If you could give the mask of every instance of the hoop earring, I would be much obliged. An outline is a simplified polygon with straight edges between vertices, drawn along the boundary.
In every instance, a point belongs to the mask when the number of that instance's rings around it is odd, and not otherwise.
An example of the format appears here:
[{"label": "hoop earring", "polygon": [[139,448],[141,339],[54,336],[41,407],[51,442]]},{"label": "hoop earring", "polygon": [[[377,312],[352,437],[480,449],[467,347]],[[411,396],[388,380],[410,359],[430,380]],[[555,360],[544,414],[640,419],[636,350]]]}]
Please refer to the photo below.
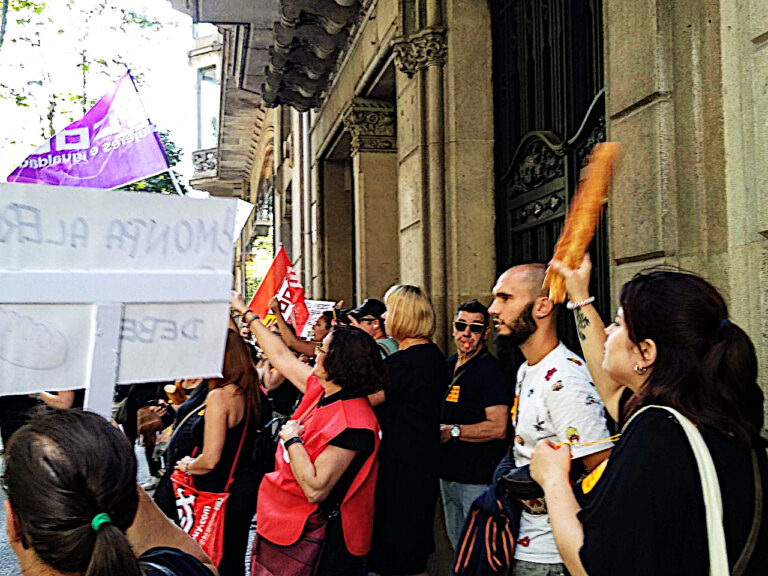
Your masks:
[{"label": "hoop earring", "polygon": [[634,368],[635,373],[640,376],[644,375],[647,371],[649,367],[641,367],[640,365],[636,364]]}]

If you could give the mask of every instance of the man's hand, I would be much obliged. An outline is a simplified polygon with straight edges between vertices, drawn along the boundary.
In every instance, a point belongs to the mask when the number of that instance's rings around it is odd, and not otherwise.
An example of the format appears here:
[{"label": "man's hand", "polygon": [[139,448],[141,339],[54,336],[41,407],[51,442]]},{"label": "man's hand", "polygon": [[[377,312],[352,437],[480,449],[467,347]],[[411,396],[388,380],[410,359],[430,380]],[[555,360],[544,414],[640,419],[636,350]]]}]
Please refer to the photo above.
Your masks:
[{"label": "man's hand", "polygon": [[450,441],[451,437],[450,433],[453,425],[447,424],[440,424],[440,442],[443,443]]}]

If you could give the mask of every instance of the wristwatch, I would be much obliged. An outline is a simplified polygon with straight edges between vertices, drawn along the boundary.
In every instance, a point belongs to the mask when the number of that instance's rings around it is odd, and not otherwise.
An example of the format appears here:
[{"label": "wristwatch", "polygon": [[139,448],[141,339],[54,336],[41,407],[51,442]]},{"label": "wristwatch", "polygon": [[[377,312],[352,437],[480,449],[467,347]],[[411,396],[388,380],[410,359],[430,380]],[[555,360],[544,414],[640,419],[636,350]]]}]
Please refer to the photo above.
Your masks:
[{"label": "wristwatch", "polygon": [[456,439],[457,441],[460,437],[461,433],[460,427],[458,424],[454,424],[450,430],[450,435],[452,439]]}]

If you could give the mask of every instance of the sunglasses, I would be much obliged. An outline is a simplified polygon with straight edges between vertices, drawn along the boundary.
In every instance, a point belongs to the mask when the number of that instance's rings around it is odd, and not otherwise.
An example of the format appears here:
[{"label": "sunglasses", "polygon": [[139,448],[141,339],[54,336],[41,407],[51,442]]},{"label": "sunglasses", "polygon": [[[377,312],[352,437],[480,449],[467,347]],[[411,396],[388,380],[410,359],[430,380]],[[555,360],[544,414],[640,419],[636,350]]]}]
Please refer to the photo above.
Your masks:
[{"label": "sunglasses", "polygon": [[469,323],[462,321],[453,321],[453,326],[457,332],[463,332],[469,327],[471,333],[476,334],[481,334],[485,329],[484,323],[477,322]]}]

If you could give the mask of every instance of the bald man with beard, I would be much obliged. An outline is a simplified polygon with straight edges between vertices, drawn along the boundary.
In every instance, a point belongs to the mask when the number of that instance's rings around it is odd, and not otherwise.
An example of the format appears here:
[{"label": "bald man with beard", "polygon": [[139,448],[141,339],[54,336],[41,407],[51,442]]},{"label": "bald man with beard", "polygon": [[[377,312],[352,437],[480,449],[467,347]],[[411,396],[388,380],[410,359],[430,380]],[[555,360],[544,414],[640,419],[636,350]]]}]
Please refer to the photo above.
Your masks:
[{"label": "bald man with beard", "polygon": [[[562,442],[587,442],[606,438],[610,435],[605,420],[603,404],[592,382],[585,361],[559,341],[555,325],[557,309],[542,286],[546,269],[543,263],[511,267],[499,277],[493,289],[494,299],[489,309],[499,336],[519,347],[526,360],[519,369],[511,415],[514,427],[513,455],[516,467],[528,465],[534,448],[539,441]],[[541,498],[521,501],[523,508],[512,576],[552,576],[565,573],[549,523],[545,500]],[[592,470],[609,455],[611,444],[602,444],[595,446],[573,446],[572,457],[581,460],[587,470]]]}]

